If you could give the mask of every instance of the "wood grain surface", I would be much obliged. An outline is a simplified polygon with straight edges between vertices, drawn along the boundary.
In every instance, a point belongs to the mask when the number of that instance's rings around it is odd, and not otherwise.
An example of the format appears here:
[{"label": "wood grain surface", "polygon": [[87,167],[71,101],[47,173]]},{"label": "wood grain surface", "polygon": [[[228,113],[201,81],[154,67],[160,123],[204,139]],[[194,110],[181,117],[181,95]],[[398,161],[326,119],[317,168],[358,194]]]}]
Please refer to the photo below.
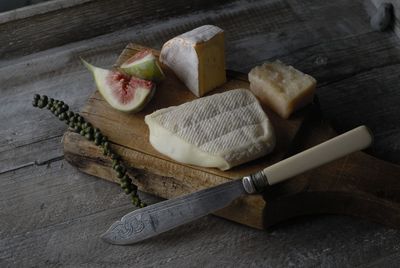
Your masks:
[{"label": "wood grain surface", "polygon": [[[340,0],[332,2],[313,0],[281,0],[249,1],[245,0],[211,6],[188,8],[178,14],[164,6],[166,2],[158,1],[159,15],[148,20],[139,16],[151,11],[144,9],[131,19],[132,26],[121,23],[117,31],[105,35],[100,23],[94,25],[75,9],[74,23],[85,22],[76,29],[88,27],[92,30],[89,35],[74,39],[74,34],[56,34],[65,27],[65,19],[51,20],[55,13],[43,14],[39,18],[44,23],[52,24],[35,43],[33,37],[40,27],[36,27],[20,35],[18,48],[8,56],[3,52],[0,61],[0,223],[0,267],[88,266],[149,267],[287,267],[397,267],[400,260],[399,231],[371,222],[344,216],[319,216],[305,217],[287,222],[267,232],[256,230],[215,217],[208,216],[135,246],[115,247],[102,242],[98,237],[111,223],[132,210],[132,206],[117,185],[84,174],[68,164],[63,158],[61,139],[66,127],[49,113],[34,109],[29,105],[34,92],[65,100],[73,110],[78,111],[94,91],[92,79],[79,61],[79,55],[96,65],[110,67],[128,42],[134,42],[157,48],[171,37],[205,23],[215,24],[227,30],[227,64],[229,69],[246,72],[253,66],[267,60],[279,58],[316,77],[319,82],[317,92],[324,118],[334,123],[335,130],[342,132],[362,123],[368,124],[374,131],[375,143],[369,153],[400,165],[399,89],[400,63],[399,39],[393,31],[375,32],[370,28],[366,5],[372,4],[363,0]],[[13,31],[17,32],[20,24],[15,21],[3,26],[0,36],[5,45]],[[160,200],[146,194],[145,201],[151,203]],[[112,6],[116,1],[98,1]],[[32,26],[39,22],[32,18]],[[126,8],[135,9],[126,2]]]}]

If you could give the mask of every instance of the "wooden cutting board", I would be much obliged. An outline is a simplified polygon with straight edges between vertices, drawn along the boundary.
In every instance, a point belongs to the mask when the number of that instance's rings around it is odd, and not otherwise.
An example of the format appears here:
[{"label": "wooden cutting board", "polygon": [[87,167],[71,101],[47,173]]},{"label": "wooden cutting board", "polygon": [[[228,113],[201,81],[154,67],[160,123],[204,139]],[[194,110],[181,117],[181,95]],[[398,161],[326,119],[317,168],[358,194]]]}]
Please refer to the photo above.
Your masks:
[{"label": "wooden cutting board", "polygon": [[[142,112],[131,114],[119,112],[110,107],[93,87],[94,92],[80,112],[85,118],[109,137],[112,146],[129,166],[128,172],[135,180],[140,190],[165,198],[171,198],[212,186],[250,174],[270,165],[295,152],[303,150],[335,136],[335,132],[318,117],[319,112],[316,104],[297,113],[287,121],[282,119],[264,107],[275,128],[277,137],[277,146],[272,154],[239,166],[227,171],[199,167],[178,163],[154,150],[148,140],[149,131],[144,121],[144,116],[158,109],[181,104],[196,98],[176,77],[169,69],[163,66],[167,77],[158,87],[155,96]],[[400,227],[400,167],[377,159],[362,152],[358,152],[349,156],[318,168],[273,187],[263,195],[255,195],[239,198],[228,207],[214,214],[249,226],[261,229],[295,216],[318,213],[338,213],[363,217],[395,227]],[[115,182],[119,182],[111,167],[111,161],[103,155],[99,148],[79,135],[71,131],[66,131],[63,141],[65,157],[70,163],[86,173]],[[238,88],[249,88],[249,83],[245,74],[227,71],[228,82],[210,94]],[[135,53],[144,48],[138,45],[129,44],[118,59],[117,66]],[[153,52],[159,56],[158,51]]]},{"label": "wooden cutting board", "polygon": [[[288,120],[284,120],[264,107],[274,127],[278,138],[276,148],[272,154],[239,166],[227,171],[222,171],[212,168],[203,168],[179,163],[157,152],[150,144],[148,127],[144,122],[144,116],[156,110],[190,101],[196,98],[166,66],[162,66],[167,78],[158,87],[154,97],[144,110],[138,113],[132,114],[120,112],[111,107],[94,88],[94,92],[80,112],[85,118],[109,137],[113,148],[115,148],[130,167],[129,173],[137,178],[137,182],[140,190],[165,198],[174,197],[218,184],[253,173],[282,159],[288,151],[290,145],[303,122],[306,109],[298,113]],[[64,137],[64,151],[67,160],[84,172],[112,181],[119,182],[111,168],[111,162],[103,156],[100,150],[90,142],[69,130]],[[261,216],[265,203],[260,195],[246,197],[238,201],[222,213],[226,218],[255,227],[261,228],[262,224]],[[228,82],[210,94],[238,88],[249,88],[249,83],[245,74],[227,71]],[[144,47],[130,43],[117,60],[116,67]],[[154,55],[159,55],[159,51],[154,51]]]}]

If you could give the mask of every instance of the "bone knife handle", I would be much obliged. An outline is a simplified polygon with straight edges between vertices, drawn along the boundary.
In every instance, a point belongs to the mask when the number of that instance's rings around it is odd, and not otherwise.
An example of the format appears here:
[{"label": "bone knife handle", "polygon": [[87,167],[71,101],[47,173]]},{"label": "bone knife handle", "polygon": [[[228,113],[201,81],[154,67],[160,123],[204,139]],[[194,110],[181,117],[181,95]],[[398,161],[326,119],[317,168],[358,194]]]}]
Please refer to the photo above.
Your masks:
[{"label": "bone knife handle", "polygon": [[349,154],[366,148],[371,144],[373,139],[371,131],[365,126],[360,126],[343,134],[283,160],[249,176],[243,177],[243,186],[248,193],[254,193],[261,192],[267,187],[291,178],[308,170],[315,168]]},{"label": "bone knife handle", "polygon": [[331,139],[295,155],[281,161],[262,170],[262,172],[268,180],[268,184],[271,185],[281,182],[304,172],[320,166],[354,152],[367,148],[372,143],[373,139],[371,131],[365,126],[361,126],[356,128]]}]

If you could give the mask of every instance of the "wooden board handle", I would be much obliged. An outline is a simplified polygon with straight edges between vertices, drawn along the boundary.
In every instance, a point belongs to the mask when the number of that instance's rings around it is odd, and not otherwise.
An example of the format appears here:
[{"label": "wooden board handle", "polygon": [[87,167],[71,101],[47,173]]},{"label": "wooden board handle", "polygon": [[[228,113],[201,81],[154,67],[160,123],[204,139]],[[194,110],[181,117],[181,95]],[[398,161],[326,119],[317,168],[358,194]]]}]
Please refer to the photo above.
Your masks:
[{"label": "wooden board handle", "polygon": [[354,152],[367,148],[371,144],[373,139],[370,130],[365,126],[361,126],[354,129],[318,145],[279,162],[264,169],[263,172],[266,176],[270,185],[278,183],[312,169],[337,159]]}]

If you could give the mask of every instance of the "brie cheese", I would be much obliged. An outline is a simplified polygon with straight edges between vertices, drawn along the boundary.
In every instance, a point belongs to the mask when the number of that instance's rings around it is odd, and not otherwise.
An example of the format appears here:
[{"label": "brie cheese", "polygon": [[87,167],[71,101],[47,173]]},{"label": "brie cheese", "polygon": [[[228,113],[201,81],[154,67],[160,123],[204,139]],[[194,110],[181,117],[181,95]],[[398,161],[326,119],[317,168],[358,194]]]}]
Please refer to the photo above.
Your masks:
[{"label": "brie cheese", "polygon": [[188,88],[192,93],[199,97],[203,95],[226,82],[224,44],[224,35],[223,30],[218,27],[211,25],[205,25],[188,32],[187,32],[168,41],[163,45],[160,55],[160,61],[174,71],[177,76]]},{"label": "brie cheese", "polygon": [[275,137],[272,125],[255,97],[248,89],[238,89],[202,98],[178,106],[174,106],[158,110],[144,118],[150,130],[150,142],[157,151],[179,162],[189,164],[206,167],[214,167],[224,170],[260,157],[272,151],[275,145]]}]

